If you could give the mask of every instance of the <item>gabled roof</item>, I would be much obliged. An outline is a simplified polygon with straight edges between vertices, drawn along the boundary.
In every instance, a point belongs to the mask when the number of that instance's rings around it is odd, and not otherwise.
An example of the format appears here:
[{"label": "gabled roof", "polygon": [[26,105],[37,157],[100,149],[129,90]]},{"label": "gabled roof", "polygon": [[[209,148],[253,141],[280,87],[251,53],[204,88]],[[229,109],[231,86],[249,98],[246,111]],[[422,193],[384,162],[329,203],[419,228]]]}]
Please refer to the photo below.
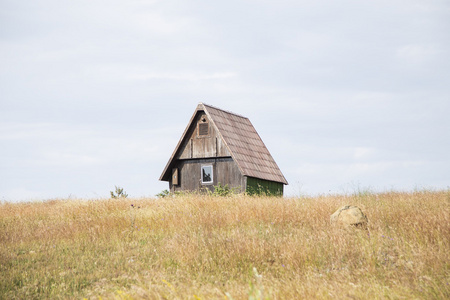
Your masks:
[{"label": "gabled roof", "polygon": [[235,161],[243,176],[255,177],[256,178],[288,184],[285,178],[272,157],[255,129],[248,118],[223,110],[207,104],[199,103],[192,117],[162,174],[160,180],[168,181],[171,166],[173,166],[180,148],[195,117],[199,111],[204,111],[223,140],[234,161]]}]

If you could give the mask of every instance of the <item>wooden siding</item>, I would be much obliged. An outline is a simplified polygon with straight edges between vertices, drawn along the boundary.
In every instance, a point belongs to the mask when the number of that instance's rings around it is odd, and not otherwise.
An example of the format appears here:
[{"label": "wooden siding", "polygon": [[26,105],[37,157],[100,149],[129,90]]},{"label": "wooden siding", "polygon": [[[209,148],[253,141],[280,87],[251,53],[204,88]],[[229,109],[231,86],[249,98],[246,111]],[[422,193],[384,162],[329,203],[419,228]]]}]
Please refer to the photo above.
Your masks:
[{"label": "wooden siding", "polygon": [[[215,157],[226,157],[231,156],[226,146],[216,130],[209,120],[205,113],[199,113],[195,119],[187,134],[187,137],[181,146],[181,151],[177,158],[180,159],[206,158]],[[199,125],[204,123],[208,124],[208,135],[199,135]],[[206,122],[202,122],[203,118],[207,120]]]},{"label": "wooden siding", "polygon": [[[213,191],[215,186],[219,184],[226,185],[227,183],[230,188],[238,188],[239,193],[245,191],[245,181],[243,176],[242,176],[238,167],[231,157],[226,158],[215,158],[199,159],[179,160],[176,166],[179,171],[179,185],[173,185],[171,181],[169,182],[171,192],[180,191],[192,191],[199,190],[206,188]],[[201,167],[205,165],[213,165],[213,182],[209,184],[201,184]]]}]

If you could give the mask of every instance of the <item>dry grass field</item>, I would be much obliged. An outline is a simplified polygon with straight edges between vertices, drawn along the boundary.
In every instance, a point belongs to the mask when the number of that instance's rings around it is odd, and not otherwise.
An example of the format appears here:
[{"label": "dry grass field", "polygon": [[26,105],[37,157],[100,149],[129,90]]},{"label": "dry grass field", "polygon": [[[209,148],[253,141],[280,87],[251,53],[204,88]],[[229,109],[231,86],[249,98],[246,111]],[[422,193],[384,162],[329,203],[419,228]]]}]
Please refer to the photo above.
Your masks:
[{"label": "dry grass field", "polygon": [[[350,195],[334,195],[294,198],[252,197],[238,195],[230,197],[191,195],[151,199],[57,200],[32,203],[0,203],[0,299],[224,299],[450,299],[450,190],[444,191],[390,192],[377,194],[368,192],[361,192]],[[369,218],[369,230],[335,228],[330,225],[329,217],[336,209],[345,204],[358,205]]]}]

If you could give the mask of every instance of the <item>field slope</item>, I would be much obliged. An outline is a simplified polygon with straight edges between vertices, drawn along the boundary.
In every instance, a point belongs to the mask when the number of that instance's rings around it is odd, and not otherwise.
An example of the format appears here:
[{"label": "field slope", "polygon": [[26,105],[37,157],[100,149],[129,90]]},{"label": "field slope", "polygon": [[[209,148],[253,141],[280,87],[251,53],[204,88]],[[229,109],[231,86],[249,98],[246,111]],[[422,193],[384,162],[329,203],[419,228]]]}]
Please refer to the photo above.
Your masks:
[{"label": "field slope", "polygon": [[[450,190],[444,191],[393,192],[377,194],[371,193],[294,198],[249,197],[245,196],[221,197],[193,195],[155,199],[53,200],[36,203],[0,203],[0,299],[43,299],[47,298],[84,299],[250,299],[450,299]],[[369,230],[332,228],[328,219],[336,209],[345,204],[358,205],[369,218]]]}]

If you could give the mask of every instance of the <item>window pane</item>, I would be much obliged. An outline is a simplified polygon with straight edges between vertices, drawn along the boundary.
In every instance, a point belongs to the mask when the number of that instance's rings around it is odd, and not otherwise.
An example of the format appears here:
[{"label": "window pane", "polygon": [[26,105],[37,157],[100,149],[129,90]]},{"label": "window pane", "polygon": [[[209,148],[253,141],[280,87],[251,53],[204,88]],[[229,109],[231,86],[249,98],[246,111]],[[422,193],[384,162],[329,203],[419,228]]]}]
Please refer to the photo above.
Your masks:
[{"label": "window pane", "polygon": [[202,183],[209,183],[213,182],[212,167],[213,166],[203,166],[202,169]]}]

